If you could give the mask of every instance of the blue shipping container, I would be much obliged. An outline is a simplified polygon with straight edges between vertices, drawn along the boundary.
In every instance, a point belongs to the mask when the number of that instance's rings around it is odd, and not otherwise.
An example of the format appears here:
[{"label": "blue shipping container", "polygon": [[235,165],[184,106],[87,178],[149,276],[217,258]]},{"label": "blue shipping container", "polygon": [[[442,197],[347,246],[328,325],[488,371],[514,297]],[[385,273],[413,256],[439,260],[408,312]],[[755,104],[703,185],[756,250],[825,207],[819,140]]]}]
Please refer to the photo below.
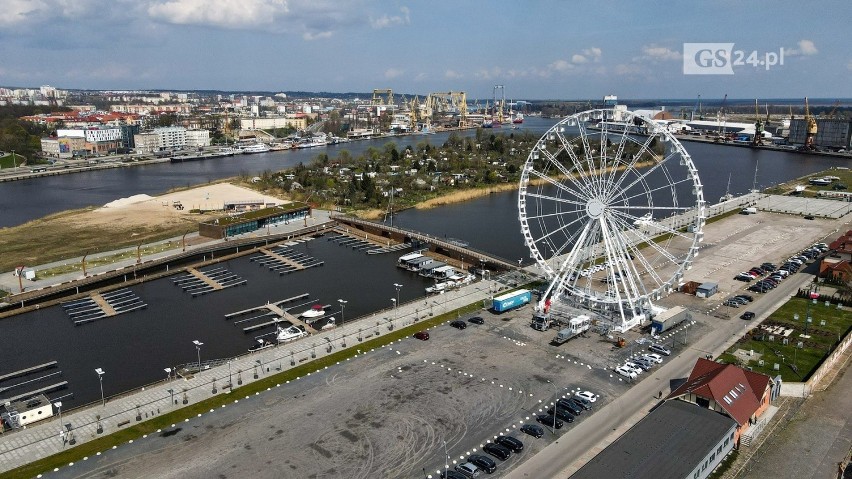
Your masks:
[{"label": "blue shipping container", "polygon": [[493,298],[492,303],[492,308],[494,312],[504,312],[519,307],[528,303],[531,301],[531,292],[528,290],[521,290],[509,293]]}]

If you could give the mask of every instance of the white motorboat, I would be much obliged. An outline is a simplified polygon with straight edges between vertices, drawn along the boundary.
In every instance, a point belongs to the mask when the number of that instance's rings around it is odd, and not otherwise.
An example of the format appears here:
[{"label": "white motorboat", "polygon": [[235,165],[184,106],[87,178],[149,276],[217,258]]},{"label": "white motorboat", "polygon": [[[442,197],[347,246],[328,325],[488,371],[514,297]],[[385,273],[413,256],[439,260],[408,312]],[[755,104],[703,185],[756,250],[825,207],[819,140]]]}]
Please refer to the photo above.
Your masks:
[{"label": "white motorboat", "polygon": [[446,281],[440,282],[432,286],[425,288],[426,293],[433,294],[440,294],[450,289],[457,284],[453,281]]},{"label": "white motorboat", "polygon": [[320,330],[328,330],[332,329],[336,327],[336,321],[334,317],[331,317],[327,320],[326,324],[321,327]]},{"label": "white motorboat", "polygon": [[287,342],[302,338],[308,336],[307,332],[301,329],[296,326],[292,326],[288,328],[283,328],[279,326],[277,329],[277,334],[276,338],[279,343],[283,342]]},{"label": "white motorboat", "polygon": [[317,318],[323,316],[325,313],[325,307],[319,304],[315,304],[309,309],[301,313],[298,317],[305,318]]},{"label": "white motorboat", "polygon": [[242,147],[242,152],[245,154],[263,153],[271,151],[269,146],[262,143],[255,143]]}]

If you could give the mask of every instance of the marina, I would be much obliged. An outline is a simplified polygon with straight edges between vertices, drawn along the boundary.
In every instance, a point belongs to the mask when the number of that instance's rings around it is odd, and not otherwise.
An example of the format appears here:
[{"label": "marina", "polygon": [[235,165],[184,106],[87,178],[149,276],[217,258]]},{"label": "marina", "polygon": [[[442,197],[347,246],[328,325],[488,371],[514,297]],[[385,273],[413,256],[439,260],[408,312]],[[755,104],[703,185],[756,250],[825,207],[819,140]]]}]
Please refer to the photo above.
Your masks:
[{"label": "marina", "polygon": [[185,292],[190,294],[193,298],[213,292],[236,286],[245,285],[248,281],[222,267],[218,267],[203,271],[192,268],[188,268],[186,274],[172,280],[175,285],[180,287]]},{"label": "marina", "polygon": [[60,303],[69,317],[73,320],[75,325],[85,324],[97,320],[146,308],[147,304],[132,291],[126,288],[102,293],[93,293],[87,298]]}]

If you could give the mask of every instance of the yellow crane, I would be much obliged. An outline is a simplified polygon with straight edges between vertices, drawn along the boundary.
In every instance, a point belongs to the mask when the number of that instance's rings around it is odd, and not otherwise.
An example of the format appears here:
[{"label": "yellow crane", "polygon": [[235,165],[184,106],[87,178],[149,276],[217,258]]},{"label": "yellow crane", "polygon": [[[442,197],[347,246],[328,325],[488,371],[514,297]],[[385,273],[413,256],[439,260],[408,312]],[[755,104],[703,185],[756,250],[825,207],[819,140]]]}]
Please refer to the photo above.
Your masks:
[{"label": "yellow crane", "polygon": [[805,97],[805,108],[804,117],[806,125],[806,129],[805,146],[806,149],[814,149],[814,140],[818,130],[816,119],[811,115],[809,109],[808,99],[809,98]]}]

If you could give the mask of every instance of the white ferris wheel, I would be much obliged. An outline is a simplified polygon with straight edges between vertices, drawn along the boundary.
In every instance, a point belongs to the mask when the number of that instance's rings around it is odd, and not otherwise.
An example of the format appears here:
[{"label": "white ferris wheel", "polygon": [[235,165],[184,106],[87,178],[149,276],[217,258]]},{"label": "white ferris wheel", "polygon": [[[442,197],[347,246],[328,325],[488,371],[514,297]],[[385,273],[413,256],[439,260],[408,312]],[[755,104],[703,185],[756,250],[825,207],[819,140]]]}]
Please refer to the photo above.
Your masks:
[{"label": "white ferris wheel", "polygon": [[532,257],[544,271],[551,284],[536,306],[540,311],[560,302],[593,310],[611,321],[613,329],[623,331],[638,324],[656,300],[676,288],[698,251],[705,219],[703,188],[692,160],[681,144],[665,127],[629,112],[609,109],[585,111],[566,117],[549,129],[538,141],[529,154],[521,175],[518,204],[522,232]]}]

